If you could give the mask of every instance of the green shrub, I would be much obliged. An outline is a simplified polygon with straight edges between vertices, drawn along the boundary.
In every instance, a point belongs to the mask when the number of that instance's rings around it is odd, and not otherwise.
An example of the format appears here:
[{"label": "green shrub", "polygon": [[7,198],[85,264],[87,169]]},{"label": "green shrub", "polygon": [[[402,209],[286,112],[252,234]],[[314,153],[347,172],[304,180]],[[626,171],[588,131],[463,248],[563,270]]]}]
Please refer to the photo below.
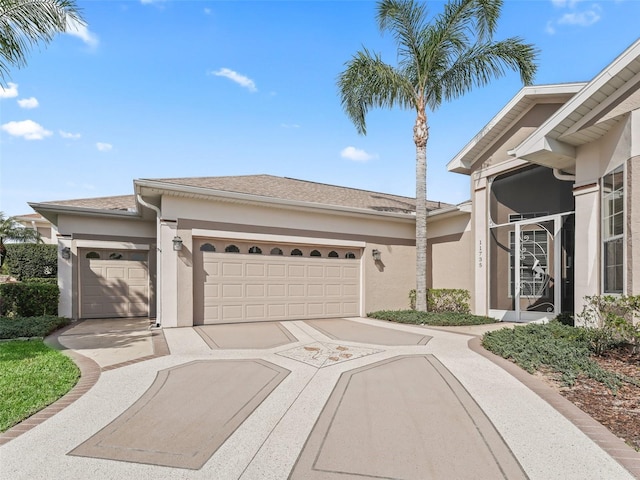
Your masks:
[{"label": "green shrub", "polygon": [[601,296],[585,296],[585,305],[582,313],[576,315],[587,329],[584,335],[590,343],[592,350],[597,354],[601,354],[621,343],[627,343],[632,345],[635,352],[640,344],[640,325],[637,321],[640,317],[640,296],[613,296],[609,295]]},{"label": "green shrub", "polygon": [[366,314],[368,317],[400,323],[428,325],[435,326],[453,326],[476,325],[492,323],[497,322],[493,318],[478,316],[466,313],[450,312],[421,312],[414,310],[399,310],[397,311],[379,311]]},{"label": "green shrub", "polygon": [[57,285],[42,283],[7,283],[5,284],[0,284],[0,315],[5,316],[32,317],[46,315],[57,315],[58,308],[59,290]]},{"label": "green shrub", "polygon": [[[447,312],[470,313],[470,308],[469,304],[470,298],[470,294],[468,290],[460,289],[427,289],[427,310],[430,312]],[[412,289],[409,293],[410,308],[415,310],[416,300],[416,290]]]},{"label": "green shrub", "polygon": [[31,317],[27,318],[19,317],[14,317],[10,318],[4,317],[0,317],[0,339],[10,339],[36,337],[45,337],[55,331],[69,324],[70,320],[62,317],[48,316],[42,316],[40,317]]},{"label": "green shrub", "polygon": [[574,320],[573,315],[569,312],[562,312],[554,319],[564,325],[570,326],[574,326]]},{"label": "green shrub", "polygon": [[54,278],[27,278],[23,280],[23,283],[41,283],[53,285],[57,285],[58,281],[57,277],[52,277]]},{"label": "green shrub", "polygon": [[22,280],[26,278],[53,278],[57,277],[57,245],[21,243],[19,244],[6,244],[7,251],[7,255],[5,263],[7,267],[7,272],[18,280]]},{"label": "green shrub", "polygon": [[486,333],[483,337],[482,343],[483,347],[496,354],[513,361],[522,368],[533,374],[543,366],[551,369],[559,374],[562,382],[570,387],[579,375],[584,375],[604,384],[615,392],[622,381],[617,375],[604,369],[596,362],[590,358],[591,350],[588,339],[583,335],[587,329],[571,327],[554,320],[546,324],[531,324]]}]

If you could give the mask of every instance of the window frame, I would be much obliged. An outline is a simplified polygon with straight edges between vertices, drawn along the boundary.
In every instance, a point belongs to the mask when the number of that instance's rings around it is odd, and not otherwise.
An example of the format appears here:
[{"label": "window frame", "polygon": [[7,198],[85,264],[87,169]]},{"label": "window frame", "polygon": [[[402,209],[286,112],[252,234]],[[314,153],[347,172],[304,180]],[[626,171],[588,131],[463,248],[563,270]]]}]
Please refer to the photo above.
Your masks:
[{"label": "window frame", "polygon": [[[600,182],[600,237],[599,241],[600,255],[600,286],[602,294],[611,295],[625,295],[627,282],[626,265],[626,235],[627,227],[626,223],[627,203],[627,178],[625,165],[621,164],[611,170],[601,177]],[[622,285],[618,289],[614,289],[609,286],[607,280],[607,272],[608,268],[607,259],[607,245],[611,244],[621,242],[621,262],[614,264],[612,268],[621,270],[620,275]],[[621,173],[621,180],[619,189],[615,187],[609,192],[605,192],[605,184],[607,177],[615,178],[617,173]],[[607,228],[607,222],[614,222],[617,215],[621,216],[621,233],[615,233],[616,225]],[[615,211],[615,193],[620,191],[622,192],[621,205],[621,211]],[[608,234],[610,230],[614,230],[612,234]],[[608,206],[606,202],[610,202]]]}]

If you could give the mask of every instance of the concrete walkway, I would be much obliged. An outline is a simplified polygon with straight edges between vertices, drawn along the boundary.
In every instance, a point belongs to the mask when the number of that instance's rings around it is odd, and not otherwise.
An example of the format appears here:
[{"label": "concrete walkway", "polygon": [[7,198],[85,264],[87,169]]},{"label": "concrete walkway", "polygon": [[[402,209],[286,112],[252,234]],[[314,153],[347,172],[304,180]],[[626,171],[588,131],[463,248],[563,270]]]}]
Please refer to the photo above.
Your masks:
[{"label": "concrete walkway", "polygon": [[631,468],[640,466],[640,456],[611,435],[597,439],[603,428],[585,415],[574,418],[548,403],[553,392],[526,387],[536,381],[525,374],[519,379],[487,357],[468,347],[473,333],[395,324],[366,319],[330,319],[322,320],[197,327],[149,331],[144,323],[82,323],[60,334],[56,340],[83,361],[83,371],[90,371],[95,385],[85,385],[82,395],[75,393],[64,410],[54,407],[52,417],[7,442],[9,431],[0,450],[0,479],[9,479],[333,479],[564,479],[629,479],[635,477],[609,454],[613,453]]}]

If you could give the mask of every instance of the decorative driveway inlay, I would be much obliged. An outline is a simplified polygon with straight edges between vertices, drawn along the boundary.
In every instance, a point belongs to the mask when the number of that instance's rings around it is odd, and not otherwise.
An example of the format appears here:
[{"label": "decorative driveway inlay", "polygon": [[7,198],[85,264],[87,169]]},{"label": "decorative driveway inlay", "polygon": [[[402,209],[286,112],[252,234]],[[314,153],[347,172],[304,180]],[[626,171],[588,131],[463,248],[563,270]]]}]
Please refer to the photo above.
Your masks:
[{"label": "decorative driveway inlay", "polygon": [[306,323],[331,339],[378,345],[395,346],[426,345],[432,337],[424,335],[388,328],[364,324],[345,319],[335,318],[333,319],[305,320]]},{"label": "decorative driveway inlay", "polygon": [[316,342],[298,347],[278,353],[279,355],[308,364],[317,368],[321,368],[337,364],[346,361],[382,352],[384,350],[325,343]]},{"label": "decorative driveway inlay", "polygon": [[200,469],[213,454],[290,372],[265,360],[201,360],[160,371],[155,381],[142,397],[114,421],[69,453],[73,455],[192,469]]},{"label": "decorative driveway inlay", "polygon": [[411,355],[392,358],[343,373],[319,417],[298,459],[290,478],[308,480],[333,479],[391,479],[413,480],[436,479],[506,479],[511,480],[528,478],[520,465],[489,419],[454,376],[432,355]]},{"label": "decorative driveway inlay", "polygon": [[297,342],[297,339],[279,322],[259,322],[257,323],[227,324],[215,325],[204,325],[195,327],[195,330],[212,349],[266,349]]}]

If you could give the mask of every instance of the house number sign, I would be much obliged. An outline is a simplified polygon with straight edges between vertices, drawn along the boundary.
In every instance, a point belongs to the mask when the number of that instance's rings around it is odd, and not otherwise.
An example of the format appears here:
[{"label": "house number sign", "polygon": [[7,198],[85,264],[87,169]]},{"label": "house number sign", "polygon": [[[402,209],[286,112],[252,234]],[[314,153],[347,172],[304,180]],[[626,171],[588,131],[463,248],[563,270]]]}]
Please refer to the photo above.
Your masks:
[{"label": "house number sign", "polygon": [[483,253],[482,240],[479,240],[478,247],[478,267],[481,268],[482,268],[483,264]]}]

